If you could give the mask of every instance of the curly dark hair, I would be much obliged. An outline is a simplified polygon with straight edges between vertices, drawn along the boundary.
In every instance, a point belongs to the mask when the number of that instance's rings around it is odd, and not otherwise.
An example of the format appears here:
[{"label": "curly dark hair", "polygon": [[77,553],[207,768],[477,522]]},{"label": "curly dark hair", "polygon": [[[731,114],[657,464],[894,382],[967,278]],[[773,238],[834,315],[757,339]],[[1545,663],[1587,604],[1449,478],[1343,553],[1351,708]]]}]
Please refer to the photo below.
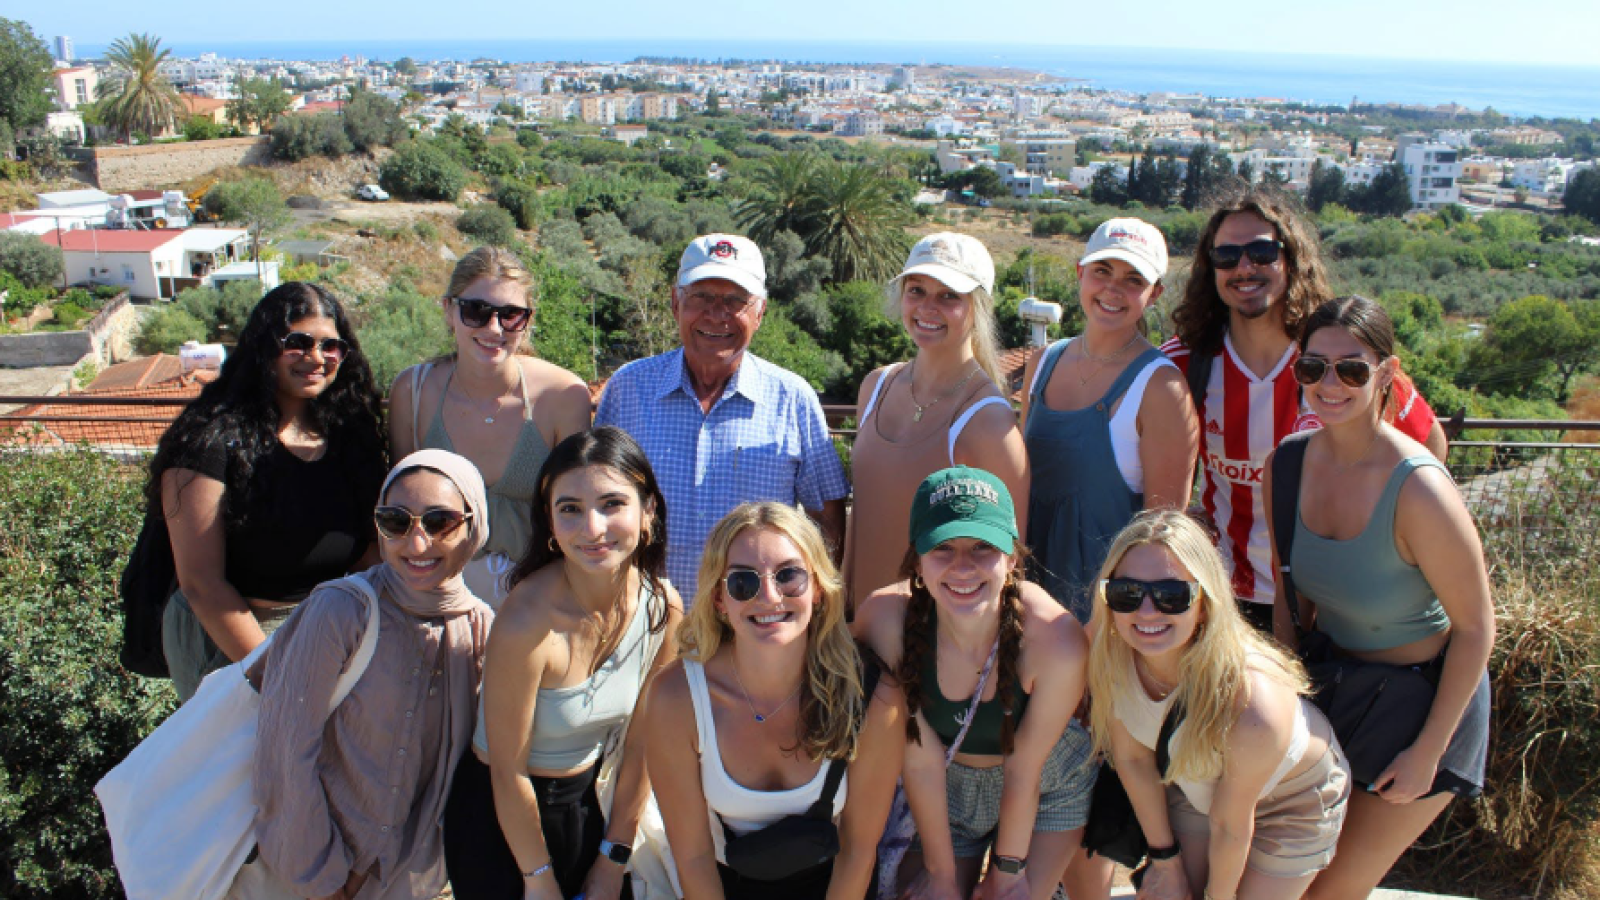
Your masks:
[{"label": "curly dark hair", "polygon": [[330,451],[338,453],[354,484],[372,486],[372,502],[388,468],[388,445],[383,422],[380,393],[344,309],[335,296],[318,285],[289,281],[270,291],[257,303],[217,378],[186,407],[162,437],[150,465],[150,476],[145,492],[148,510],[161,511],[161,477],[170,468],[195,468],[211,447],[226,447],[230,458],[226,473],[223,512],[228,526],[241,526],[258,493],[275,489],[253,478],[256,468],[275,448],[280,420],[276,364],[292,322],[319,317],[331,319],[350,349],[338,368],[333,382],[306,406],[313,428],[328,438]]},{"label": "curly dark hair", "polygon": [[[910,580],[911,591],[903,625],[902,652],[897,676],[902,686],[908,710],[915,712],[923,707],[922,678],[929,655],[935,653],[935,601],[916,571],[919,557],[914,547],[909,549],[901,567],[901,576]],[[994,675],[997,685],[995,700],[1001,703],[1004,714],[1000,739],[1002,754],[1008,755],[1013,751],[1019,683],[1018,665],[1023,632],[1020,577],[1026,550],[1019,541],[1014,549],[1019,563],[1002,587],[998,637],[999,643]],[[913,715],[906,718],[907,739],[920,744],[920,730]]]},{"label": "curly dark hair", "polygon": [[644,451],[628,433],[614,426],[603,426],[568,436],[552,450],[540,470],[532,503],[532,527],[528,545],[521,559],[507,578],[508,590],[545,566],[563,558],[560,551],[551,547],[553,537],[551,492],[555,481],[566,472],[591,466],[602,466],[613,470],[635,486],[642,504],[654,500],[654,513],[645,525],[646,533],[635,550],[632,563],[639,568],[658,602],[649,611],[648,629],[654,634],[664,629],[667,621],[666,591],[662,582],[665,574],[667,540],[666,501]]},{"label": "curly dark hair", "polygon": [[1220,352],[1230,313],[1216,289],[1216,272],[1209,257],[1218,231],[1228,216],[1245,212],[1253,213],[1274,226],[1282,245],[1287,287],[1283,303],[1285,333],[1296,339],[1307,315],[1320,303],[1333,296],[1322,257],[1318,232],[1294,196],[1278,186],[1264,184],[1250,185],[1236,179],[1224,187],[1216,199],[1215,210],[1198,240],[1184,295],[1171,315],[1177,336],[1197,357]]}]

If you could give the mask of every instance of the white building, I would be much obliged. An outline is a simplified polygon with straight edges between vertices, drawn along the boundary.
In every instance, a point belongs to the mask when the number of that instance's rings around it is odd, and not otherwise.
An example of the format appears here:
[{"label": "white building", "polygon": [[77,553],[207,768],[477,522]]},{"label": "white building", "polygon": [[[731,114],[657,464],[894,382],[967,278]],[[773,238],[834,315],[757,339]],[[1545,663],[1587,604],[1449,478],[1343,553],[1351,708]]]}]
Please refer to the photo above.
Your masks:
[{"label": "white building", "polygon": [[1579,163],[1569,158],[1548,157],[1534,160],[1516,160],[1512,162],[1510,179],[1513,186],[1523,190],[1553,194],[1560,194],[1564,192],[1572,176],[1583,169],[1593,166],[1592,162]]},{"label": "white building", "polygon": [[55,42],[56,58],[62,61],[70,62],[75,59],[75,50],[73,41],[70,36],[57,36]]},{"label": "white building", "polygon": [[883,117],[875,110],[859,110],[851,112],[846,116],[844,126],[839,133],[843,136],[863,137],[881,135],[883,131]]},{"label": "white building", "polygon": [[1086,166],[1075,167],[1070,171],[1068,181],[1081,192],[1089,189],[1098,171],[1104,168],[1111,168],[1117,179],[1122,182],[1126,182],[1128,175],[1128,168],[1113,161],[1106,160],[1093,162]]},{"label": "white building", "polygon": [[1461,155],[1458,150],[1445,144],[1429,142],[1408,144],[1397,152],[1397,158],[1403,165],[1409,181],[1410,191],[1414,207],[1420,209],[1435,209],[1458,203],[1460,199],[1459,179],[1462,173]]},{"label": "white building", "polygon": [[924,122],[924,128],[932,132],[938,137],[943,138],[963,134],[966,126],[960,120],[948,115],[941,115],[929,119]]}]

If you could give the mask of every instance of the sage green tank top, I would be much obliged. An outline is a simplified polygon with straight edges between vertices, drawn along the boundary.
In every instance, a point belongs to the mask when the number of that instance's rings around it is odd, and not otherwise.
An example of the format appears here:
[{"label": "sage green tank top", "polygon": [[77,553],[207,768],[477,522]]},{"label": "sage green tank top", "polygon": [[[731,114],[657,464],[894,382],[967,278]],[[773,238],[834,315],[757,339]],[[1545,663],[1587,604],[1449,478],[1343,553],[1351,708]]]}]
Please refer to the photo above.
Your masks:
[{"label": "sage green tank top", "polygon": [[1424,466],[1446,468],[1430,455],[1402,459],[1391,475],[1362,533],[1349,540],[1335,540],[1318,535],[1305,526],[1297,498],[1295,533],[1290,563],[1297,591],[1317,603],[1317,628],[1327,633],[1340,648],[1353,651],[1377,651],[1399,647],[1447,630],[1451,622],[1420,569],[1399,557],[1394,538],[1394,520],[1400,488],[1411,473]]},{"label": "sage green tank top", "polygon": [[[927,653],[922,676],[922,710],[924,718],[947,747],[956,739],[971,703],[971,696],[954,700],[945,698],[939,686],[937,652]],[[998,756],[1002,754],[1001,742],[1002,728],[1006,713],[1000,700],[1001,692],[997,687],[994,699],[979,702],[972,715],[972,720],[959,751],[966,754]],[[1015,698],[1014,730],[1019,728],[1030,698],[1018,685]],[[936,629],[937,613],[935,609],[931,624]]]}]

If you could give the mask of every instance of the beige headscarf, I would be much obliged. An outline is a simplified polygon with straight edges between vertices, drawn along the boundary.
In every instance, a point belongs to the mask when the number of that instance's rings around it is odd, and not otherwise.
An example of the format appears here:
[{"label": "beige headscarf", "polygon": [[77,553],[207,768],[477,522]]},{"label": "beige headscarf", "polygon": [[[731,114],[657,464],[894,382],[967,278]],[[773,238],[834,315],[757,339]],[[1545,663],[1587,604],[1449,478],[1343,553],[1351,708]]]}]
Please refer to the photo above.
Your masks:
[{"label": "beige headscarf", "polygon": [[[476,556],[488,540],[486,488],[481,475],[472,462],[457,454],[440,449],[430,448],[412,453],[396,464],[389,474],[380,493],[380,503],[395,480],[413,470],[422,469],[434,472],[449,480],[458,490],[471,517],[468,523],[471,550],[466,559]],[[388,597],[412,615],[422,617],[454,617],[469,611],[480,601],[468,589],[459,569],[436,588],[422,592],[408,586],[388,564],[384,563],[367,573],[380,594]]]}]

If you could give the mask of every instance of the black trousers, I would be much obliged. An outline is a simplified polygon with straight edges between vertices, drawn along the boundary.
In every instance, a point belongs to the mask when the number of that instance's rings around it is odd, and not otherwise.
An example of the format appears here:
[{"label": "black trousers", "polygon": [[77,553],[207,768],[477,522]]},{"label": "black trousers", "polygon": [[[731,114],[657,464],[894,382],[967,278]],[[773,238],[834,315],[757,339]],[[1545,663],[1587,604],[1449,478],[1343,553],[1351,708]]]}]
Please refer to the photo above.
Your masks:
[{"label": "black trousers", "polygon": [[[462,900],[521,900],[524,886],[521,871],[503,835],[496,813],[489,769],[469,749],[458,764],[444,814],[443,835],[446,867],[454,896]],[[537,798],[543,835],[551,860],[553,873],[564,897],[573,898],[581,892],[585,878],[597,858],[606,827],[596,790],[599,763],[585,772],[560,778],[531,777]],[[622,900],[631,899],[631,889],[625,877]]]}]

